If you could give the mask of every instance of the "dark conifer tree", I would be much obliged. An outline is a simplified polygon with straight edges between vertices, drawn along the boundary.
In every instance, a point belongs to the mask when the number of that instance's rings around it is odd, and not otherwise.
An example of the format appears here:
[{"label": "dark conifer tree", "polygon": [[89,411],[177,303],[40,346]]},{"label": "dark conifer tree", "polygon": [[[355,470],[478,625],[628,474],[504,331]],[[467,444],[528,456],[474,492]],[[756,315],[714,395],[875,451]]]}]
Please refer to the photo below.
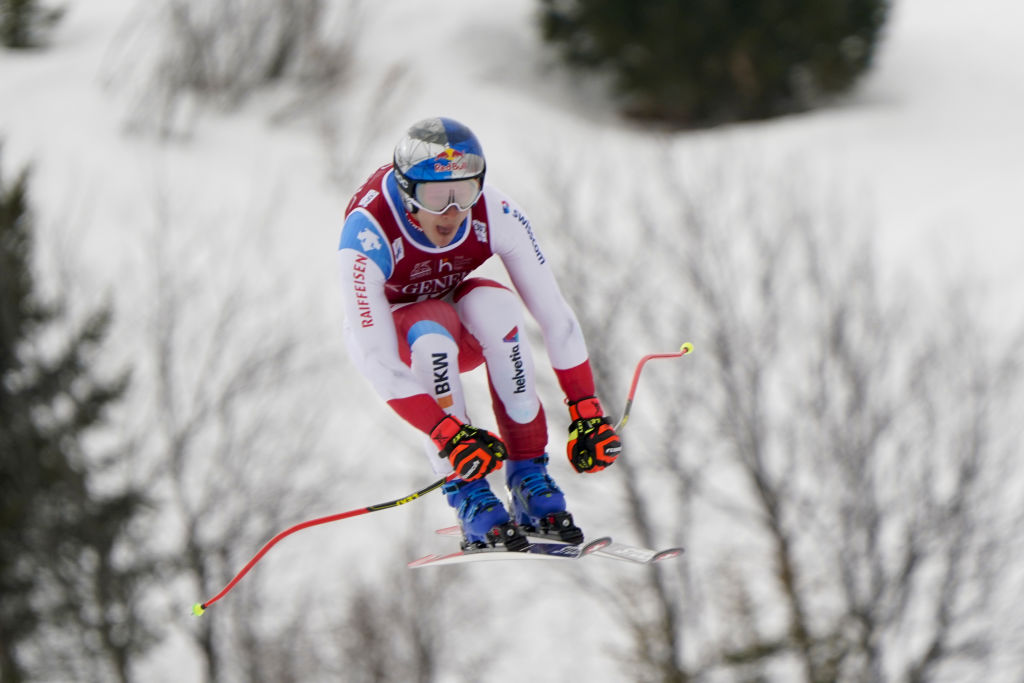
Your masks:
[{"label": "dark conifer tree", "polygon": [[0,0],[0,45],[15,49],[24,49],[38,47],[43,44],[46,35],[63,16],[65,10],[60,7],[45,7],[37,0]]},{"label": "dark conifer tree", "polygon": [[41,302],[33,272],[33,223],[28,200],[28,172],[23,172],[9,184],[0,172],[0,596],[0,681],[15,683],[40,677],[40,669],[58,661],[74,670],[64,674],[101,675],[107,680],[127,680],[130,658],[146,644],[149,633],[137,615],[135,597],[150,569],[123,547],[130,524],[144,510],[144,499],[135,489],[99,495],[93,480],[120,457],[116,454],[97,457],[88,455],[82,443],[87,435],[104,426],[107,412],[128,387],[127,374],[105,379],[94,367],[97,351],[105,338],[111,319],[109,308],[101,308],[76,325],[60,302]]},{"label": "dark conifer tree", "polygon": [[544,38],[558,47],[566,62],[585,69],[598,69],[611,75],[625,111],[633,116],[658,120],[681,126],[698,126],[738,120],[760,119],[808,109],[850,88],[871,65],[888,12],[889,0],[778,0],[770,2],[741,2],[712,0],[541,0],[540,24]]}]

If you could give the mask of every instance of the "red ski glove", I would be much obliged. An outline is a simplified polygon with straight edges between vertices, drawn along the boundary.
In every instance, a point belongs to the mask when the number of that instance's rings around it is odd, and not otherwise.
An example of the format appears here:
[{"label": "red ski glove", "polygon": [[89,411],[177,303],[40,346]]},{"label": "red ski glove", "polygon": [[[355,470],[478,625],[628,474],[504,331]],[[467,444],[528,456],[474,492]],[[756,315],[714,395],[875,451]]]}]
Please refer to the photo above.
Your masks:
[{"label": "red ski glove", "polygon": [[603,414],[603,409],[596,397],[589,397],[569,404],[570,417],[572,421],[569,427],[569,439],[567,445],[567,455],[570,462],[577,472],[597,472],[611,465],[621,451],[621,443],[609,420]]},{"label": "red ski glove", "polygon": [[449,460],[457,474],[465,481],[471,481],[481,478],[502,467],[502,461],[508,457],[507,447],[497,436],[487,431],[463,423],[452,415],[448,415],[431,430],[430,436],[439,451],[439,456]]}]

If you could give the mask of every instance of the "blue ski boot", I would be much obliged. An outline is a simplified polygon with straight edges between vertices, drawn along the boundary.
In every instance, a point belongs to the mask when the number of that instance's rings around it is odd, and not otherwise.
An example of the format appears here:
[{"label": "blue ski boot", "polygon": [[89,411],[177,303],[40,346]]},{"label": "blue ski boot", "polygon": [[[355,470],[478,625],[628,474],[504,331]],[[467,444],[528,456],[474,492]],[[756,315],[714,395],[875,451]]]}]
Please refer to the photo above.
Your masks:
[{"label": "blue ski boot", "polygon": [[581,543],[584,537],[582,530],[574,524],[572,516],[566,509],[565,496],[547,472],[548,455],[546,454],[530,460],[506,460],[505,464],[508,487],[510,493],[512,514],[516,523],[528,534],[552,537],[573,545]]},{"label": "blue ski boot", "polygon": [[444,484],[443,489],[451,506],[455,508],[463,534],[462,549],[480,549],[494,547],[499,543],[503,544],[507,550],[516,551],[525,550],[529,543],[524,534],[513,524],[505,507],[492,491],[486,479],[482,478],[472,481],[455,480]]}]

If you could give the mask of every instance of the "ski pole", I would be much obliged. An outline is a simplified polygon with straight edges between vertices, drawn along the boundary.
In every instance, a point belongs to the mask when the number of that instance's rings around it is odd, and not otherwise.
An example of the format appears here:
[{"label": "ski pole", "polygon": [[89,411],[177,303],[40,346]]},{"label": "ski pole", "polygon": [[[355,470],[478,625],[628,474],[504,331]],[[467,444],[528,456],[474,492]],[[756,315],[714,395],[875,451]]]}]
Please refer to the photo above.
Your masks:
[{"label": "ski pole", "polygon": [[264,545],[219,593],[202,603],[195,603],[192,609],[193,616],[201,616],[208,607],[222,598],[235,587],[235,586],[270,549],[285,537],[303,529],[386,509],[392,508],[412,501],[438,488],[455,475],[453,474],[438,480],[424,488],[404,497],[394,500],[302,522],[280,532]]},{"label": "ski pole", "polygon": [[647,355],[641,358],[636,367],[622,417],[615,428],[616,432],[620,430],[624,427],[628,420],[638,383],[644,365],[650,360],[660,358],[674,358],[681,357],[693,352],[693,344],[689,342],[685,342],[681,346],[679,351],[674,353],[652,354]]}]

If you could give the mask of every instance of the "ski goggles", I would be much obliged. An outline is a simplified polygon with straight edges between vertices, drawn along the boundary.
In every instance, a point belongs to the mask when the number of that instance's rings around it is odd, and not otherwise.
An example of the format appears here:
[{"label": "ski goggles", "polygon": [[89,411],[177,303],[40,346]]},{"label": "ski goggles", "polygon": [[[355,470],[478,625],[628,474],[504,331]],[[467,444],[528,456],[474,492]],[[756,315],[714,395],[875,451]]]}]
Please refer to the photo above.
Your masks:
[{"label": "ski goggles", "polygon": [[467,178],[458,180],[419,182],[415,184],[411,198],[412,203],[419,208],[433,214],[441,215],[454,205],[459,211],[469,210],[477,201],[482,193],[482,186],[479,178]]}]

